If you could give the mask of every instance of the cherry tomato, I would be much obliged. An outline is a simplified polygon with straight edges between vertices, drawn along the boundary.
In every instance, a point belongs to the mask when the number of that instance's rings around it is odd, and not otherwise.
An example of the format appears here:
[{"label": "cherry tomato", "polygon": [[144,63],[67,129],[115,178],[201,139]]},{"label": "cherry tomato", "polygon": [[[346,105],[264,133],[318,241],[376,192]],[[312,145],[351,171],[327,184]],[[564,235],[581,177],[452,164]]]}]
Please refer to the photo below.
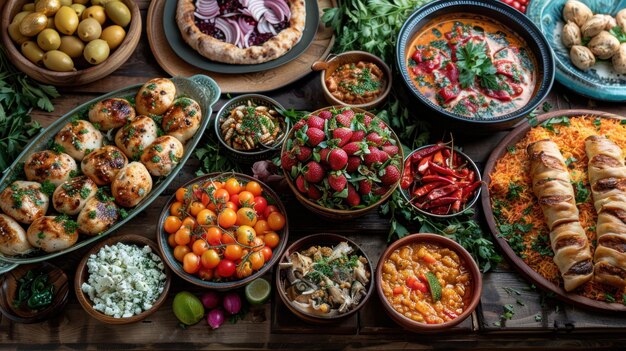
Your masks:
[{"label": "cherry tomato", "polygon": [[182,223],[181,219],[176,216],[168,216],[165,221],[164,224],[164,229],[167,233],[171,234],[176,232],[180,227]]},{"label": "cherry tomato", "polygon": [[260,219],[262,220],[258,220],[256,224],[254,226],[255,231],[257,234],[258,235],[263,235],[271,230],[266,220]]},{"label": "cherry tomato", "polygon": [[210,199],[209,195],[205,192],[203,192],[201,196],[201,202],[205,207],[206,208],[209,204],[211,200]]},{"label": "cherry tomato", "polygon": [[201,202],[195,201],[193,202],[192,202],[189,208],[189,211],[192,216],[197,216],[199,212],[205,208],[203,204]]},{"label": "cherry tomato", "polygon": [[267,219],[270,229],[275,230],[273,231],[281,230],[285,225],[286,220],[284,216],[279,212],[273,212],[271,213],[270,213]]},{"label": "cherry tomato", "polygon": [[218,253],[215,249],[209,249],[203,253],[201,257],[201,263],[203,267],[210,269],[217,267],[221,259]]},{"label": "cherry tomato", "polygon": [[209,209],[205,208],[199,212],[196,218],[197,218],[197,223],[200,225],[209,225],[214,224],[217,220],[217,216],[214,212]]},{"label": "cherry tomato", "polygon": [[242,207],[251,207],[253,206],[254,198],[254,194],[248,191],[243,191],[239,193],[239,202]]},{"label": "cherry tomato", "polygon": [[229,201],[230,197],[229,193],[226,189],[222,188],[215,191],[213,195],[215,202],[219,204],[223,204]]},{"label": "cherry tomato", "polygon": [[189,216],[182,221],[182,227],[189,228],[187,229],[193,230],[196,226],[196,221],[193,217]]},{"label": "cherry tomato", "polygon": [[186,245],[190,243],[191,239],[191,233],[189,229],[185,227],[181,227],[175,234],[175,240],[178,245]]},{"label": "cherry tomato", "polygon": [[251,275],[252,273],[252,266],[250,262],[243,262],[238,265],[236,270],[236,274],[237,278],[242,279],[247,277]]},{"label": "cherry tomato", "polygon": [[250,255],[249,259],[252,266],[252,269],[256,271],[260,269],[264,265],[265,261],[264,255],[260,252],[255,252]]},{"label": "cherry tomato", "polygon": [[236,224],[237,218],[237,213],[233,210],[229,208],[225,208],[219,213],[218,218],[218,222],[220,226],[224,228],[229,228]]},{"label": "cherry tomato", "polygon": [[177,201],[182,203],[183,201],[184,203],[184,199],[187,192],[187,189],[185,188],[180,188],[176,190],[175,196]]},{"label": "cherry tomato", "polygon": [[170,207],[170,214],[174,216],[182,216],[183,205],[182,202],[178,202],[179,201],[172,203],[172,205]]},{"label": "cherry tomato", "polygon": [[206,232],[205,236],[208,243],[213,246],[216,246],[220,244],[222,239],[222,231],[217,227],[211,227],[206,230]]},{"label": "cherry tomato", "polygon": [[183,258],[183,270],[187,273],[192,274],[197,273],[200,267],[200,257],[193,253],[194,252],[188,252]]},{"label": "cherry tomato", "polygon": [[279,245],[280,240],[279,236],[274,232],[270,232],[265,234],[264,239],[266,246],[267,246],[273,249],[274,248]]},{"label": "cherry tomato", "polygon": [[267,201],[264,197],[260,196],[256,196],[254,199],[254,204],[255,202],[254,209],[258,215],[262,214],[265,209],[268,206]]},{"label": "cherry tomato", "polygon": [[277,206],[273,205],[268,205],[264,211],[263,216],[267,219],[272,212],[278,212],[279,210]]},{"label": "cherry tomato", "polygon": [[236,234],[236,238],[238,242],[244,245],[249,246],[252,244],[256,236],[256,233],[252,227],[248,225],[242,225],[237,228]]},{"label": "cherry tomato", "polygon": [[231,276],[235,273],[236,267],[233,261],[232,261],[228,259],[224,259],[219,262],[219,263],[215,271],[216,272],[218,276],[222,277],[227,278]]},{"label": "cherry tomato", "polygon": [[237,212],[239,208],[238,204],[231,201],[228,201],[224,206],[224,208],[229,208]]},{"label": "cherry tomato", "polygon": [[254,247],[253,250],[254,251],[260,251],[265,245],[265,243],[263,239],[259,237],[255,237],[253,241],[250,245],[250,246]]},{"label": "cherry tomato", "polygon": [[257,220],[257,216],[255,211],[251,208],[247,207],[242,207],[244,208],[240,208],[237,212],[237,219],[236,224],[241,226],[244,225],[249,226],[253,226],[256,224]]},{"label": "cherry tomato", "polygon": [[191,250],[188,246],[184,245],[180,245],[175,247],[173,252],[174,256],[179,262],[183,262],[184,257],[186,254],[191,252]]},{"label": "cherry tomato", "polygon": [[177,243],[175,241],[175,234],[170,234],[168,237],[167,242],[168,240],[168,245],[171,247],[176,247],[177,245]]},{"label": "cherry tomato", "polygon": [[242,189],[241,185],[237,179],[235,178],[230,178],[228,179],[227,179],[224,185],[224,189],[226,189],[231,196],[239,193]]},{"label": "cherry tomato", "polygon": [[199,239],[193,242],[192,249],[193,253],[199,256],[202,256],[204,252],[205,252],[209,249],[208,244],[204,239]]},{"label": "cherry tomato", "polygon": [[204,190],[199,185],[195,184],[192,187],[193,191],[193,195],[195,199],[201,199],[202,195],[204,192]]},{"label": "cherry tomato", "polygon": [[265,262],[269,262],[271,259],[273,255],[272,249],[266,246],[265,246],[259,251],[263,254],[265,261]]},{"label": "cherry tomato", "polygon": [[236,244],[230,244],[228,245],[227,245],[225,250],[224,253],[224,257],[233,261],[239,260],[242,256],[242,248],[240,245]]},{"label": "cherry tomato", "polygon": [[218,189],[220,189],[224,187],[224,183],[214,180],[210,180],[212,181],[209,181],[204,184],[203,185],[204,188],[209,190],[212,192]]},{"label": "cherry tomato", "polygon": [[234,195],[230,195],[230,202],[231,202],[237,206],[238,209],[239,205],[239,194],[232,194]]},{"label": "cherry tomato", "polygon": [[206,281],[212,280],[214,275],[214,270],[212,269],[208,269],[204,267],[200,267],[200,268],[197,273],[199,278]]},{"label": "cherry tomato", "polygon": [[255,196],[260,196],[262,192],[262,188],[260,184],[258,182],[254,181],[251,181],[246,184],[245,190],[251,193]]},{"label": "cherry tomato", "polygon": [[221,242],[223,244],[232,244],[236,243],[235,234],[231,233],[232,232],[222,233]]}]

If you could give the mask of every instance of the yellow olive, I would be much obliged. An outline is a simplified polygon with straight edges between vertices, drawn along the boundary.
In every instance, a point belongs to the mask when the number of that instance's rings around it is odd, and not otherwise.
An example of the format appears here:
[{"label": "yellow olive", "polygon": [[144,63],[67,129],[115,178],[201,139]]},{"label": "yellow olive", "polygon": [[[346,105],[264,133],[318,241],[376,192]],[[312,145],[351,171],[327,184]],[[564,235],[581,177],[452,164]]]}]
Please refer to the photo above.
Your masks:
[{"label": "yellow olive", "polygon": [[111,0],[91,0],[92,5],[106,6],[104,5],[109,1]]},{"label": "yellow olive", "polygon": [[24,18],[20,23],[19,29],[22,35],[27,36],[35,36],[44,29],[47,25],[47,18],[43,13],[34,12],[24,17]]},{"label": "yellow olive", "polygon": [[130,23],[131,19],[131,14],[129,8],[123,3],[120,1],[115,0],[111,1],[108,1],[105,6],[105,10],[108,17],[111,21],[120,26],[125,27]]},{"label": "yellow olive", "polygon": [[77,16],[75,10],[68,6],[62,6],[57,12],[55,16],[55,24],[56,28],[60,33],[68,35],[72,35],[76,30],[78,26],[79,22],[78,16]]},{"label": "yellow olive", "polygon": [[81,57],[83,53],[85,45],[80,39],[74,36],[62,36],[61,39],[61,46],[57,49],[65,53],[73,59]]},{"label": "yellow olive", "polygon": [[29,60],[35,64],[40,65],[43,59],[44,53],[37,45],[34,41],[27,41],[21,44],[21,51],[24,56]]},{"label": "yellow olive", "polygon": [[9,35],[13,41],[19,45],[29,40],[29,38],[21,34],[20,30],[19,29],[19,23],[14,22],[9,25],[8,30]]},{"label": "yellow olive", "polygon": [[77,30],[77,34],[79,38],[85,42],[91,41],[100,37],[102,30],[101,26],[98,21],[92,18],[87,18],[80,22]]},{"label": "yellow olive", "polygon": [[37,35],[37,43],[40,48],[45,51],[56,50],[58,49],[61,43],[61,38],[57,31],[53,29],[45,29]]},{"label": "yellow olive", "polygon": [[72,0],[60,0],[61,4],[61,6],[71,6],[72,4]]},{"label": "yellow olive", "polygon": [[89,42],[85,47],[83,55],[86,60],[91,64],[95,65],[99,64],[105,60],[109,57],[110,49],[106,41],[100,39],[96,39]]},{"label": "yellow olive", "polygon": [[14,17],[11,23],[13,23],[15,22],[19,24],[28,14],[32,13],[32,11],[24,11],[17,13]]},{"label": "yellow olive", "polygon": [[43,58],[43,62],[46,68],[55,71],[62,72],[66,72],[74,70],[74,64],[71,58],[66,54],[58,50],[53,50],[44,54]]},{"label": "yellow olive", "polygon": [[74,0],[73,3],[76,4],[80,4],[85,5],[90,1],[88,0]]},{"label": "yellow olive", "polygon": [[74,9],[78,17],[81,18],[83,12],[86,8],[84,5],[80,4],[72,4],[70,7]]},{"label": "yellow olive", "polygon": [[106,41],[110,49],[113,50],[117,48],[121,44],[125,37],[126,33],[122,27],[118,25],[112,25],[105,28],[102,32],[100,38]]},{"label": "yellow olive", "polygon": [[46,15],[47,16],[51,16],[55,14],[60,8],[61,4],[60,0],[38,0],[35,4],[35,10],[36,12],[40,12]]},{"label": "yellow olive", "polygon": [[56,28],[54,22],[54,17],[48,17],[47,22],[46,28],[54,29]]},{"label": "yellow olive", "polygon": [[102,25],[104,24],[106,20],[106,16],[104,8],[101,6],[96,5],[87,8],[84,10],[81,17],[83,20],[89,18],[93,18],[97,20],[101,26]]},{"label": "yellow olive", "polygon": [[33,3],[28,3],[24,5],[23,4],[22,11],[30,11],[34,12],[35,10],[35,4]]}]

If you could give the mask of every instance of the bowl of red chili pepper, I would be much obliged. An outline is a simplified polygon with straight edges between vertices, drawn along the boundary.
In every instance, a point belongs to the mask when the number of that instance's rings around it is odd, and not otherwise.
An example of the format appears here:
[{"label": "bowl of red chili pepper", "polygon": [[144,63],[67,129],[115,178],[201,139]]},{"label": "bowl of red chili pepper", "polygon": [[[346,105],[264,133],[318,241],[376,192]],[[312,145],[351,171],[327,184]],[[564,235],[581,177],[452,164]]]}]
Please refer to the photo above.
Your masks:
[{"label": "bowl of red chili pepper", "polygon": [[434,217],[447,218],[461,214],[473,206],[479,198],[482,181],[480,173],[477,166],[467,155],[443,142],[421,147],[415,150],[406,157],[400,185],[401,192],[404,197],[417,211]]}]

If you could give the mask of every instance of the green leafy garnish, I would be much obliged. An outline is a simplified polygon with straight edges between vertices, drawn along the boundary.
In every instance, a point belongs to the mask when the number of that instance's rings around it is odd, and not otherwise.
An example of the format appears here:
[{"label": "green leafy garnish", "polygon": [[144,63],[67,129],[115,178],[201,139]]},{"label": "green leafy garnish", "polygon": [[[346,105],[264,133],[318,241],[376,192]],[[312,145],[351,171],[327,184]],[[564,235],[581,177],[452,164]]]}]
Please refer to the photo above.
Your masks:
[{"label": "green leafy garnish", "polygon": [[584,203],[589,199],[590,193],[586,186],[585,185],[582,181],[577,181],[579,182],[572,182],[576,194],[575,196],[576,204],[579,204]]},{"label": "green leafy garnish", "polygon": [[486,51],[486,41],[475,45],[472,41],[468,41],[467,44],[459,48],[457,52],[457,66],[459,70],[459,80],[463,89],[474,86],[474,81],[478,78],[482,87],[488,89],[495,90],[499,90],[500,88],[495,75],[497,71]]},{"label": "green leafy garnish", "polygon": [[609,32],[611,34],[618,39],[620,43],[622,43],[626,42],[626,33],[620,26],[616,26],[612,28],[611,28]]}]

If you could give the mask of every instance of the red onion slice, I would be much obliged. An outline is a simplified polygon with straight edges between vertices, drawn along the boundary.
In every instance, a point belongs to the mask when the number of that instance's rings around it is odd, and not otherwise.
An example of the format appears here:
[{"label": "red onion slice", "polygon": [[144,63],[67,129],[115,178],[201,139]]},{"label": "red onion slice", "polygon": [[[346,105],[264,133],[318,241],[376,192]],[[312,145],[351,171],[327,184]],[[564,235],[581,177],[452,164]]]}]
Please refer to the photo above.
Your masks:
[{"label": "red onion slice", "polygon": [[263,34],[268,33],[270,33],[270,27],[272,27],[267,21],[264,17],[263,20],[262,18],[258,23],[257,28],[258,32]]},{"label": "red onion slice", "polygon": [[280,6],[274,1],[264,1],[265,6],[269,9],[268,10],[265,14],[265,16],[270,23],[275,24],[279,23],[286,17],[284,12]]},{"label": "red onion slice", "polygon": [[242,31],[246,33],[254,29],[254,25],[248,22],[244,16],[240,16],[238,19],[238,24]]},{"label": "red onion slice", "polygon": [[245,48],[251,47],[250,46],[249,42],[250,38],[250,37],[253,32],[253,30],[250,30],[249,32],[245,34],[243,41],[243,44]]},{"label": "red onion slice", "polygon": [[225,40],[224,41],[229,43],[233,43],[233,40],[237,40],[238,39],[234,36],[236,35],[235,28],[232,27],[226,20],[219,17],[215,19],[215,28],[218,29],[223,32],[225,36]]},{"label": "red onion slice", "polygon": [[269,2],[267,1],[274,3],[278,6],[281,7],[282,10],[285,15],[284,19],[289,20],[290,20],[291,16],[291,12],[289,6],[285,0],[268,0],[265,2]]},{"label": "red onion slice", "polygon": [[265,7],[264,0],[249,0],[249,4],[248,8],[252,15],[252,16],[256,21],[260,21],[264,14],[268,11],[267,7]]},{"label": "red onion slice", "polygon": [[247,8],[249,3],[249,0],[239,0],[239,3],[243,6],[241,7]]},{"label": "red onion slice", "polygon": [[228,42],[232,43],[231,44],[239,46],[239,43],[242,37],[241,30],[236,20],[230,19],[226,19],[226,20],[230,26],[230,27],[234,29],[234,33],[233,40]]}]

